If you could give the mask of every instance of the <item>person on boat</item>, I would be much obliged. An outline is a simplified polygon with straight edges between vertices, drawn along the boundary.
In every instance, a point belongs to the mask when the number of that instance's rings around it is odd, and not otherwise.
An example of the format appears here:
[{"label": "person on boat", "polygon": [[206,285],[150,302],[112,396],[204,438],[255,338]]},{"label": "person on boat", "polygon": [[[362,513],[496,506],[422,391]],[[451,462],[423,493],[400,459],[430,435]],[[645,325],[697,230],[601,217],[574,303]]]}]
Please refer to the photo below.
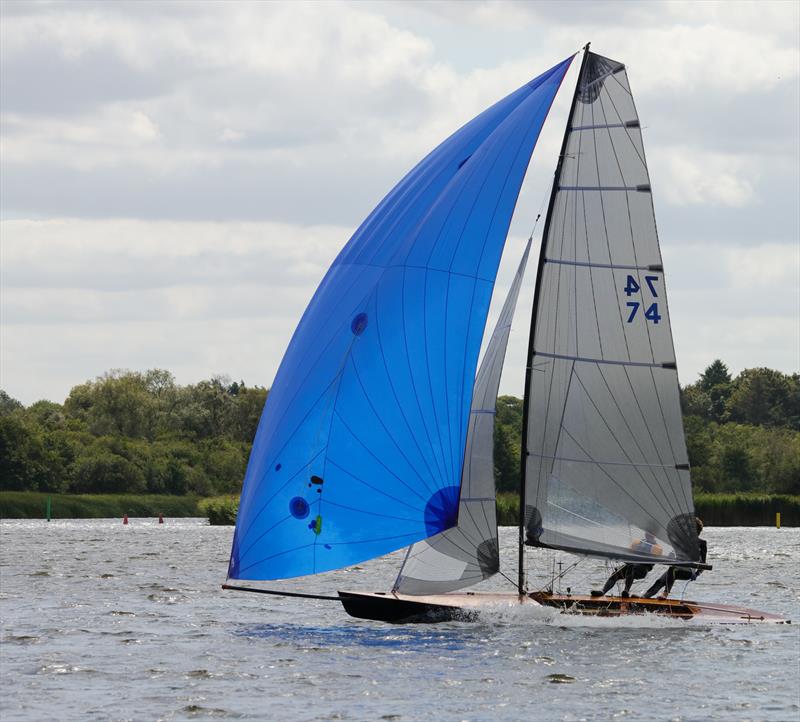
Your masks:
[{"label": "person on boat", "polygon": [[[667,598],[676,580],[695,580],[702,570],[670,566],[664,574],[642,595],[647,598],[653,597],[659,590],[663,588],[662,598]],[[704,528],[703,522],[698,518],[696,518],[696,524],[701,563],[706,564],[707,548],[707,542],[699,536]]]},{"label": "person on boat", "polygon": [[[592,590],[591,596],[596,597],[604,596],[617,582],[624,580],[624,588],[620,596],[625,597],[630,596],[630,591],[634,581],[644,579],[653,568],[655,564],[639,563],[627,563],[619,568],[610,576],[601,590]],[[633,543],[630,548],[636,552],[651,555],[661,555],[663,551],[652,532],[645,532],[645,538]]]}]

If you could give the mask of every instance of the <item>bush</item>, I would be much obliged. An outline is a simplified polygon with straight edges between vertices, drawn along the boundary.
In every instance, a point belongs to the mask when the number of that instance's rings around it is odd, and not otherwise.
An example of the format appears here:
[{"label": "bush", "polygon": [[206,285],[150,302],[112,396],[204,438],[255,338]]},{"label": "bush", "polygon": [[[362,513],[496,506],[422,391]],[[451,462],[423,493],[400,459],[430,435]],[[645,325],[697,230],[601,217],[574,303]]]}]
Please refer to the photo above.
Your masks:
[{"label": "bush", "polygon": [[199,507],[202,513],[208,517],[209,525],[235,525],[239,501],[238,497],[228,496],[230,497],[218,497],[204,500],[200,502]]}]

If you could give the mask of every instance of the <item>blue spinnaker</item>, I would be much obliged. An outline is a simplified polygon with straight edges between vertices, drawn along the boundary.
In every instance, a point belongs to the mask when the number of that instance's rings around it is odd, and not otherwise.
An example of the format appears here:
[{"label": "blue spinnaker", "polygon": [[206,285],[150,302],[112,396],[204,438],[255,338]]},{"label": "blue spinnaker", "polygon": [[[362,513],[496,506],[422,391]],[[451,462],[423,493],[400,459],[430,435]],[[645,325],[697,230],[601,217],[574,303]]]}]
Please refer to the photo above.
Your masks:
[{"label": "blue spinnaker", "polygon": [[228,573],[234,579],[277,579],[322,572],[377,557],[456,525],[463,460],[476,365],[496,274],[519,189],[540,131],[571,57],[484,111],[432,151],[375,208],[334,261],[303,315],[277,373],[258,428],[244,482]]}]

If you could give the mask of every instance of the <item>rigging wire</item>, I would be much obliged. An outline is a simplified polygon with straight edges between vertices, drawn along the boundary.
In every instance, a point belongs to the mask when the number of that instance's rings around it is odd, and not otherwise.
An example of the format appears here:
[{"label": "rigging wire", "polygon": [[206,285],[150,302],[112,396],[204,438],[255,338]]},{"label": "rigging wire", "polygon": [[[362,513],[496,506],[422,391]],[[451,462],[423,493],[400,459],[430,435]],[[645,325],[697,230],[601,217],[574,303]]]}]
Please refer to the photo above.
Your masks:
[{"label": "rigging wire", "polygon": [[514,587],[516,588],[517,584],[515,580],[511,579],[508,575],[503,572],[503,571],[499,569],[496,573],[503,577],[506,580]]},{"label": "rigging wire", "polygon": [[532,240],[539,221],[544,211],[545,205],[548,201],[554,180],[552,177],[547,186],[538,210],[533,226],[529,235],[529,240]]},{"label": "rigging wire", "polygon": [[563,578],[566,573],[580,565],[584,561],[586,557],[582,557],[564,569],[559,571],[559,573],[552,576],[545,585],[541,587],[538,591],[541,592],[545,591],[548,588],[552,588],[554,582]]}]

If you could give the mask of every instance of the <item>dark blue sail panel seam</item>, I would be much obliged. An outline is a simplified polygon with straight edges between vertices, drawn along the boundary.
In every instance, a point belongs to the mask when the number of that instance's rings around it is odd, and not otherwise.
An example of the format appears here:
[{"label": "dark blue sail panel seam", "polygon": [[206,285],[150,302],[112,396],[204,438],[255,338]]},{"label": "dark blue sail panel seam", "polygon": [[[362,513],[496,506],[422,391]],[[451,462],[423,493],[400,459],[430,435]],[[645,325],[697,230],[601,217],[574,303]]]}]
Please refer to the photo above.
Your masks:
[{"label": "dark blue sail panel seam", "polygon": [[[338,412],[334,412],[337,417],[341,422],[343,426],[361,446],[367,454],[371,457],[392,477],[412,494],[418,497],[421,501],[426,502],[427,498],[424,494],[419,492],[412,483],[406,482],[384,463],[376,453],[372,451],[369,447],[350,427],[342,416]],[[397,498],[392,496],[383,491],[381,492],[388,497],[394,499],[400,503],[406,503]],[[424,479],[421,478],[418,480],[424,484]]]},{"label": "dark blue sail panel seam", "polygon": [[[361,387],[365,399],[369,405],[371,410],[398,451],[403,457],[408,464],[409,468],[413,469],[419,479],[423,480],[424,476],[417,471],[403,450],[401,446],[394,437],[389,429],[381,418],[374,403],[370,398],[366,388],[359,374],[357,364],[353,362],[355,376]],[[433,476],[432,470],[429,466],[427,470],[431,477]],[[404,415],[404,421],[408,427],[408,422]],[[419,448],[416,438],[413,438],[418,448]],[[425,460],[420,449],[420,456]]]},{"label": "dark blue sail panel seam", "polygon": [[[468,339],[465,336],[464,367],[461,378],[461,397],[465,398],[464,389],[464,384],[467,377],[467,363],[466,344]],[[465,436],[468,426],[468,414],[461,413],[461,419],[460,438],[464,439],[461,448],[463,451],[465,440]],[[514,155],[514,163],[515,165],[523,154],[524,144],[524,135],[522,140],[521,140]],[[515,206],[518,193],[513,193],[512,205],[508,213],[504,235],[507,230],[511,215]],[[498,208],[502,200],[502,196],[499,196],[493,210],[490,226],[493,225],[498,211]],[[483,262],[488,238],[487,234],[481,249],[479,267]],[[524,165],[523,176],[530,159],[530,153],[524,155]],[[511,174],[510,168],[504,179],[504,190]],[[473,292],[473,303],[470,308],[470,319],[474,306],[474,290]],[[479,341],[475,356],[475,364],[477,364],[477,353],[480,343]],[[496,268],[499,261],[499,257],[493,266]],[[472,384],[472,376],[469,376],[469,383]],[[470,399],[465,400],[469,408]],[[538,132],[541,128],[541,124],[536,132],[538,138]],[[475,206],[472,206],[471,213]]]},{"label": "dark blue sail panel seam", "polygon": [[[379,271],[380,271],[384,270],[382,266],[370,264],[371,265]],[[402,267],[402,264],[392,264],[388,267],[392,267],[397,268]],[[272,390],[273,399],[274,399],[276,395],[276,390],[274,386]],[[283,422],[283,418],[277,420],[276,424],[282,424]],[[422,268],[427,268],[427,266],[417,266],[415,267]],[[304,315],[304,319],[308,313],[308,309]],[[369,296],[369,292],[368,294],[363,298],[367,298]],[[317,358],[322,358],[322,354],[319,354],[321,355]],[[298,386],[302,387],[302,383]],[[325,282],[325,280],[323,280],[323,285]],[[309,311],[311,307],[312,306],[309,306]],[[363,303],[363,300],[359,303]],[[336,265],[336,262],[333,264]],[[330,275],[330,271],[329,273],[328,275]],[[301,320],[301,324],[302,326],[302,322]],[[323,325],[327,325],[327,322],[326,324]],[[326,277],[327,280],[327,275]]]},{"label": "dark blue sail panel seam", "polygon": [[[447,271],[452,272],[453,264],[459,256],[458,252],[464,239],[464,229],[474,213],[477,202],[499,158],[495,157],[484,178],[476,190],[468,211],[461,225],[461,229],[455,233],[450,233],[446,235],[454,238],[455,245],[450,252],[444,251],[444,256],[441,260],[445,262],[449,254],[450,259]],[[454,440],[452,431],[449,427],[449,421],[451,417],[450,398],[452,394],[448,391],[444,396],[445,406],[443,419],[448,420],[448,432],[446,436],[449,441],[450,462],[449,475],[452,479],[455,475],[455,470],[460,462],[454,451],[453,441],[455,441],[458,449],[463,450],[465,437],[464,418],[463,412],[460,416],[460,422],[458,439]],[[430,267],[435,253],[442,255],[440,242],[457,207],[455,203],[449,206],[436,238],[436,242],[432,245],[425,262],[426,267]],[[481,157],[489,154],[489,150],[500,142],[498,138],[491,145],[487,144],[487,148],[481,148],[476,155],[476,161],[470,168],[469,177],[465,180],[470,180],[478,175]],[[464,334],[464,350],[462,356],[464,360],[464,368],[461,375],[461,385],[456,397],[464,399],[464,370],[467,366],[469,357],[466,352],[469,336]],[[449,300],[452,278],[449,278],[447,287],[445,305],[446,310],[445,324],[451,308]],[[471,319],[475,301],[475,294],[477,287],[473,285],[468,324]],[[488,225],[490,228],[494,220],[501,194],[498,194],[498,198],[492,211]],[[488,233],[481,248],[479,258],[478,269],[483,258],[488,237]],[[505,189],[513,164],[511,165],[503,178],[501,187]],[[446,364],[448,358],[447,337],[445,335],[443,356]],[[437,428],[440,428],[439,413],[434,404],[434,416]],[[522,142],[521,140],[513,156],[516,162]],[[427,310],[425,310],[423,322],[427,331]],[[432,383],[430,379],[431,369],[430,364],[427,369],[429,380],[429,389]],[[451,374],[445,376],[446,383],[450,383]],[[515,124],[514,129],[523,123],[524,118]],[[426,218],[427,221],[433,214],[435,206]],[[459,196],[456,201],[460,202],[463,196]],[[404,260],[408,260],[409,256],[405,256]]]},{"label": "dark blue sail panel seam", "polygon": [[[260,422],[244,484],[230,568],[232,577],[246,570],[250,579],[286,578],[337,568],[383,554],[454,525],[474,374],[497,266],[529,156],[569,62],[563,62],[468,123],[413,169],[368,217],[333,263],[305,312],[282,361]],[[387,519],[393,507],[418,514],[410,519]],[[304,470],[287,485],[285,469]],[[273,528],[277,517],[289,521]]]}]

